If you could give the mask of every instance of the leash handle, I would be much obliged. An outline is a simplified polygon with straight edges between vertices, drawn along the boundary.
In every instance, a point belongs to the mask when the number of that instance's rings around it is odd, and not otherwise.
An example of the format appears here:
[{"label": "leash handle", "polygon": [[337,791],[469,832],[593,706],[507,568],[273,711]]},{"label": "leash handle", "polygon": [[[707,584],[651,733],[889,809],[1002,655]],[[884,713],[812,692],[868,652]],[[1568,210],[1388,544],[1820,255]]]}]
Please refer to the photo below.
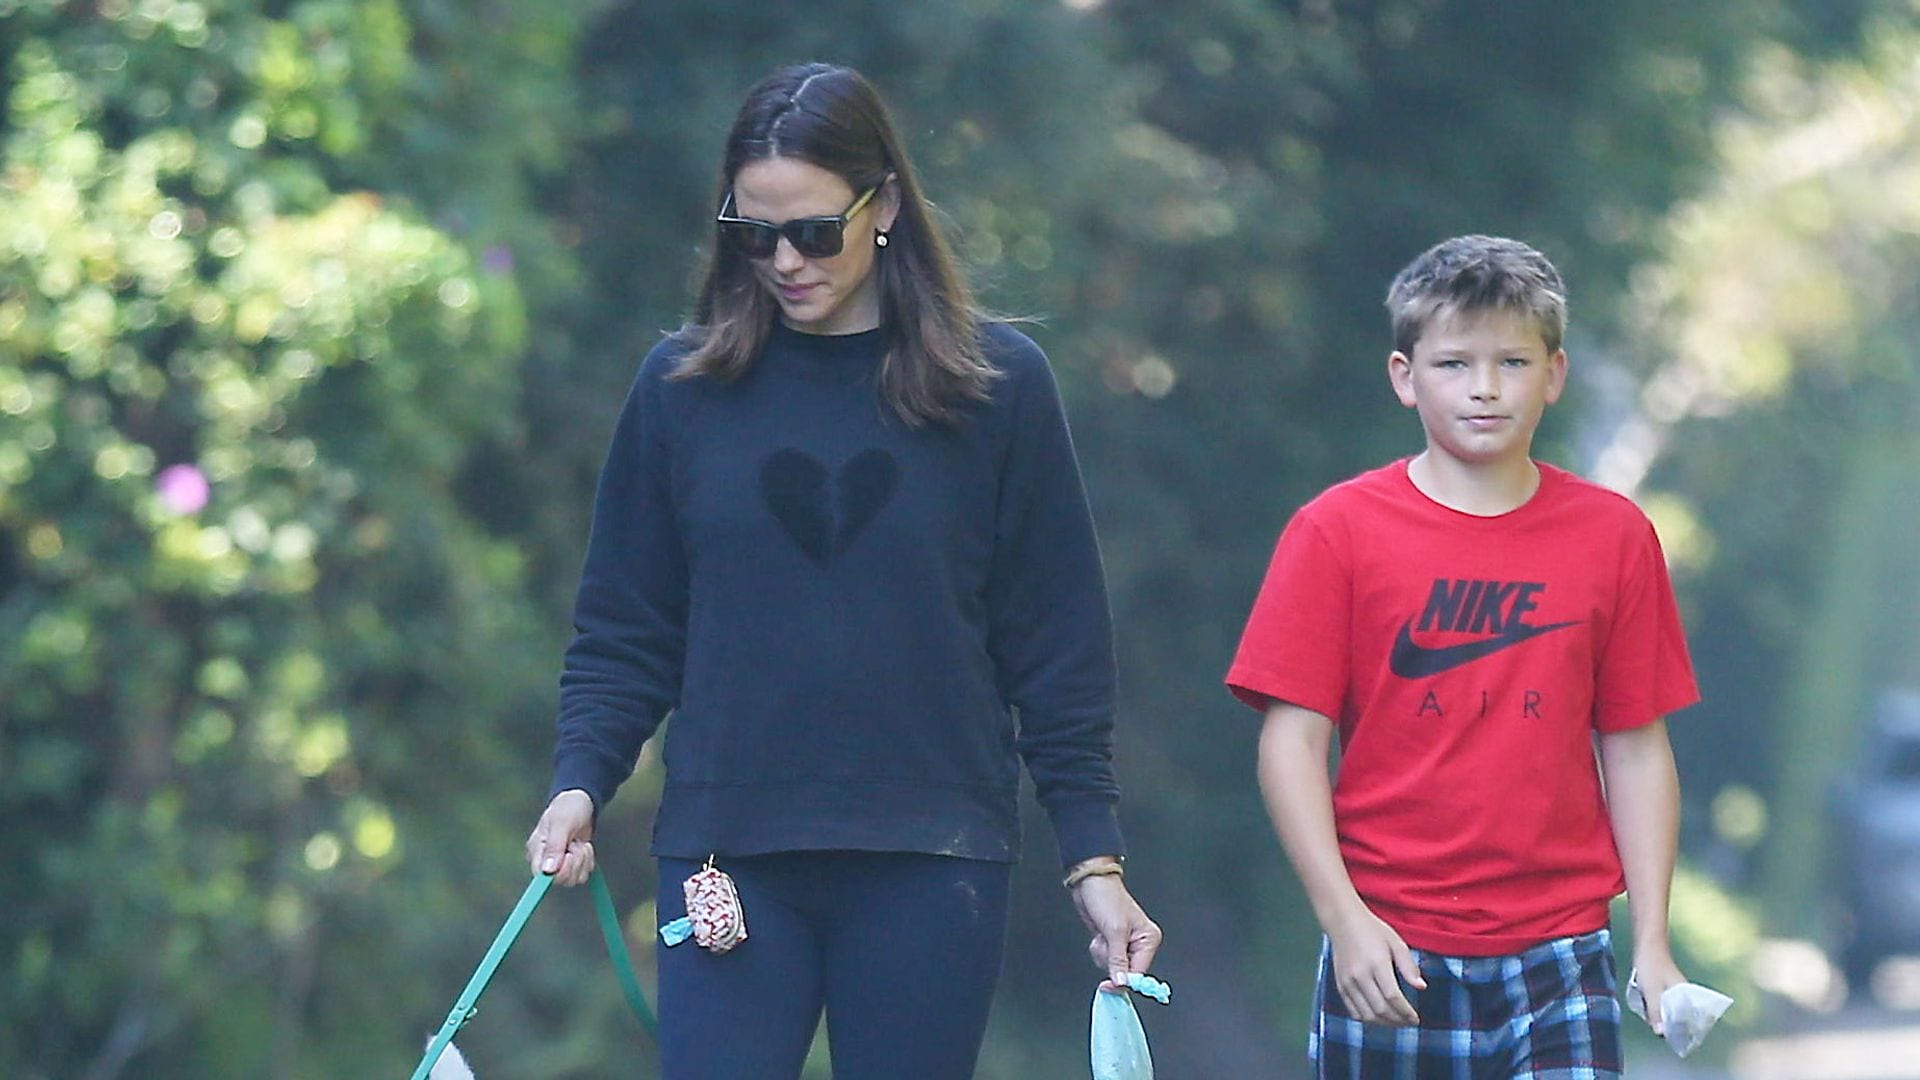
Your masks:
[{"label": "leash handle", "polygon": [[[539,872],[534,875],[426,1051],[410,1080],[424,1080],[459,1030],[477,1014],[477,1001],[535,909],[552,886],[554,876]],[[611,894],[597,866],[589,879],[600,926],[615,973],[630,1008],[649,1035],[657,1037],[657,1021],[647,1005],[631,964]]]}]

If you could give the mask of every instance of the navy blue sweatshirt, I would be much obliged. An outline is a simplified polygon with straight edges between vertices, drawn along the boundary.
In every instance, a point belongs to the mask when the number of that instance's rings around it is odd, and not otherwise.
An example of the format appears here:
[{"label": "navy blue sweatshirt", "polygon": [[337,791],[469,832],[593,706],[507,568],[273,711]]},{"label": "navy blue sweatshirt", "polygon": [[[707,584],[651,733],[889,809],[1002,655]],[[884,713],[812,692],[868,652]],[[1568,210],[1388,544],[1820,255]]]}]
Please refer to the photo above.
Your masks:
[{"label": "navy blue sweatshirt", "polygon": [[1014,328],[994,323],[981,330],[987,356],[1005,374],[959,426],[906,426],[880,398],[875,385],[884,347],[881,331],[827,338],[778,327],[749,373],[730,385],[710,378],[667,379],[685,345],[671,338],[649,352],[627,399],[602,473],[563,675],[553,791],[582,788],[600,808],[630,773],[641,746],[667,715],[665,787],[654,828],[654,854],[686,858],[824,849],[911,851],[1006,862],[1018,857],[1018,767],[1023,758],[1067,863],[1122,851],[1111,762],[1115,675],[1109,611],[1093,527],[1054,379],[1041,349]]}]

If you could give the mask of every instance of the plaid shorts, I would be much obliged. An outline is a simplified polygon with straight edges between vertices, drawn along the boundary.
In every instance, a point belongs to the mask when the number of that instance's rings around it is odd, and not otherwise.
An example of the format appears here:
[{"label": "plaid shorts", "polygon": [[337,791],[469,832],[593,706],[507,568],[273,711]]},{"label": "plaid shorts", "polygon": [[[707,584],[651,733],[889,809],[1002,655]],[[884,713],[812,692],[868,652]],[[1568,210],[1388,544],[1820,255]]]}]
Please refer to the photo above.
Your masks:
[{"label": "plaid shorts", "polygon": [[1352,1080],[1608,1080],[1622,1076],[1621,1015],[1609,930],[1546,942],[1516,955],[1460,958],[1413,950],[1429,988],[1420,992],[1402,982],[1402,989],[1421,1018],[1418,1026],[1406,1028],[1364,1024],[1350,1016],[1334,985],[1330,946],[1323,942],[1315,998],[1315,1023],[1308,1042],[1316,1077]]}]

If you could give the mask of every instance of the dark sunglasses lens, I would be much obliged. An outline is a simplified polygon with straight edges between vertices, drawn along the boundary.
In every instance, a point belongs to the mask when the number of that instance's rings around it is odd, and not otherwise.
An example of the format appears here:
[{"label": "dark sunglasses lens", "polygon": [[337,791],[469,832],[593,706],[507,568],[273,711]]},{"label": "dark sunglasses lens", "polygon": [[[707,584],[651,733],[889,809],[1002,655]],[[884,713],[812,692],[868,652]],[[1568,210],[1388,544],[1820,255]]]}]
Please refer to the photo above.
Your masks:
[{"label": "dark sunglasses lens", "polygon": [[780,234],[778,230],[769,226],[750,222],[725,222],[721,224],[723,239],[748,258],[761,259],[771,257],[775,252]]},{"label": "dark sunglasses lens", "polygon": [[804,256],[811,258],[824,258],[839,254],[843,246],[843,225],[838,219],[791,221],[786,227],[786,235],[797,251]]}]

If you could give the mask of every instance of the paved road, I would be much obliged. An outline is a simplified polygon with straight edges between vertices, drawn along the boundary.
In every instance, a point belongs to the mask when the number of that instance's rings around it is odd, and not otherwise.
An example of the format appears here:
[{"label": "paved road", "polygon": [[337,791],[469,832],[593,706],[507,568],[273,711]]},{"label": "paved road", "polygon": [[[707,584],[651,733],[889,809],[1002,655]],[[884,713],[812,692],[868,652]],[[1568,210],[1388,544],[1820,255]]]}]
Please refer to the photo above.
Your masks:
[{"label": "paved road", "polygon": [[1736,1080],[1920,1080],[1920,1012],[1887,1010],[1868,1007],[1850,1007],[1829,1015],[1786,1014],[1759,1030],[1736,1050],[1730,1062]]},{"label": "paved road", "polygon": [[1639,1047],[1632,1056],[1627,1074],[1635,1080],[1920,1080],[1920,1010],[1888,1010],[1863,1005],[1829,1013],[1813,1013],[1782,1008],[1751,1030],[1733,1050],[1726,1069],[1695,1064]]}]

